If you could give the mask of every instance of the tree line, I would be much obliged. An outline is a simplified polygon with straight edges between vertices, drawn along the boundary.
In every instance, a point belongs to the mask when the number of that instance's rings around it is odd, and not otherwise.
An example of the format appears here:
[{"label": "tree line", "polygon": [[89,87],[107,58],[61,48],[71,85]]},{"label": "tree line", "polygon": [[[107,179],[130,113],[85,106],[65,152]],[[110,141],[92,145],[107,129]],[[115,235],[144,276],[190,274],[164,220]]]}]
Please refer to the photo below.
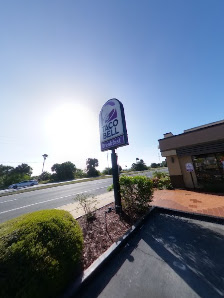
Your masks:
[{"label": "tree line", "polygon": [[40,181],[58,182],[61,181],[72,180],[76,178],[95,177],[99,176],[101,173],[96,168],[99,164],[97,158],[88,158],[86,161],[86,169],[84,170],[76,168],[75,164],[69,161],[60,164],[58,163],[54,164],[51,168],[52,173],[45,171],[41,175],[37,176],[32,176],[33,170],[28,164],[23,163],[15,167],[10,166],[0,165],[0,188],[5,188],[12,184],[14,184],[25,180],[36,179]]},{"label": "tree line", "polygon": [[[88,158],[86,161],[86,169],[84,170],[77,168],[74,163],[68,161],[60,164],[58,163],[54,164],[51,168],[52,173],[45,171],[39,176],[32,176],[33,169],[27,164],[23,163],[15,167],[10,166],[0,165],[0,189],[5,188],[12,184],[20,182],[25,180],[36,179],[40,181],[58,182],[63,181],[72,180],[76,178],[81,178],[96,177],[102,175],[112,175],[112,168],[108,167],[103,170],[102,173],[96,169],[99,165],[98,159],[94,158]],[[161,164],[152,163],[149,168],[142,159],[136,159],[136,163],[133,163],[129,171],[142,171],[163,166],[166,166],[166,161]],[[122,170],[121,166],[119,166],[120,173]],[[128,169],[123,170],[127,171]]]}]

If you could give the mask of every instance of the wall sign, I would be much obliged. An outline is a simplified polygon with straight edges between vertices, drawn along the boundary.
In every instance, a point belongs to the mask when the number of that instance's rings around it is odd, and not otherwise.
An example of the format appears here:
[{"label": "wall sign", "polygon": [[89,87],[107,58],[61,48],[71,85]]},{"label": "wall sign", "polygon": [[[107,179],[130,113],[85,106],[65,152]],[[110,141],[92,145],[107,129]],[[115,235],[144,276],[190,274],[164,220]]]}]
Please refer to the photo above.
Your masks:
[{"label": "wall sign", "polygon": [[193,164],[191,163],[186,163],[185,165],[187,172],[193,172],[194,170]]},{"label": "wall sign", "polygon": [[101,151],[104,151],[117,148],[123,146],[128,145],[128,139],[125,118],[123,104],[118,100],[114,98],[107,101],[103,106],[100,113],[99,117],[100,135]]}]

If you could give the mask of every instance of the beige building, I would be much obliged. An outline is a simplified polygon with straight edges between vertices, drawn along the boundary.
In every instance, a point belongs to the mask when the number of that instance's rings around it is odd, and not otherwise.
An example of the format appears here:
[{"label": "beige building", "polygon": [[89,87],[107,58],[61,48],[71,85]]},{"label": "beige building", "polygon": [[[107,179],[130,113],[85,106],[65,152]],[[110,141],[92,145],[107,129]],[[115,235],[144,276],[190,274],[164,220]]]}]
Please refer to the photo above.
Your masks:
[{"label": "beige building", "polygon": [[166,158],[172,184],[176,188],[210,188],[224,189],[224,120],[216,122],[194,128],[186,130],[182,134],[174,135],[171,132],[164,134],[164,138],[159,140],[159,146],[162,156]]}]

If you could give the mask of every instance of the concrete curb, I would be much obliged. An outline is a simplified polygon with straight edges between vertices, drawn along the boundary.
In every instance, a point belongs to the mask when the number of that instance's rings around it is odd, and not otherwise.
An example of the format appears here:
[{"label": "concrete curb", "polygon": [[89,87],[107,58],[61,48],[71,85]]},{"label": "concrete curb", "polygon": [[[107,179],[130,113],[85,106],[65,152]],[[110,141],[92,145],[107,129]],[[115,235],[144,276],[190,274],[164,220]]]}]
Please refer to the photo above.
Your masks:
[{"label": "concrete curb", "polygon": [[163,207],[158,206],[154,206],[155,208],[155,212],[157,212],[169,214],[176,215],[188,218],[209,222],[221,224],[223,225],[224,223],[224,217],[221,217],[210,215],[194,212],[185,211],[174,209]]},{"label": "concrete curb", "polygon": [[77,277],[77,278],[70,286],[62,297],[63,298],[69,298],[75,295],[76,292],[87,283],[90,279],[94,277],[104,264],[116,253],[124,246],[132,235],[141,227],[144,222],[153,211],[154,211],[155,207],[153,206],[147,213],[147,214],[140,219],[115,243],[111,245],[109,249],[108,249],[96,260],[93,263],[90,267],[85,270],[83,274]]}]

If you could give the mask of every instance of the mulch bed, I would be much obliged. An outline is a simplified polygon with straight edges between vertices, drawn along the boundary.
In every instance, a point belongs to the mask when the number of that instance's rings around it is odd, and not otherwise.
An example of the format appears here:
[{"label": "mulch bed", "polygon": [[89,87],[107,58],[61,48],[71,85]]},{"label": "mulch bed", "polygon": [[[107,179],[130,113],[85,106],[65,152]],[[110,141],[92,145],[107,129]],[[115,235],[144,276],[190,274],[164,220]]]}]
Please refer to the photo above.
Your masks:
[{"label": "mulch bed", "polygon": [[118,214],[116,214],[114,209],[109,213],[107,213],[109,207],[114,208],[114,204],[109,204],[96,211],[96,218],[91,221],[87,221],[86,217],[83,216],[77,220],[82,228],[84,240],[83,262],[84,270],[90,266],[100,255],[104,252],[115,242],[128,231],[137,218],[132,219],[128,218],[120,218]]}]

